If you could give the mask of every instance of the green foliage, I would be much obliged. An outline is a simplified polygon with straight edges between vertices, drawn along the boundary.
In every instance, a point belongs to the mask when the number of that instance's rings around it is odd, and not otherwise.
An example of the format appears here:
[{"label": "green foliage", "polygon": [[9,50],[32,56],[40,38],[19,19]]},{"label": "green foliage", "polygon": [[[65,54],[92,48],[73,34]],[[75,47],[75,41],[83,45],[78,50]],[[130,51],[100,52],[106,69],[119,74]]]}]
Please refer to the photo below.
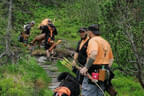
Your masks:
[{"label": "green foliage", "polygon": [[7,0],[2,0],[4,1],[0,1],[0,10],[1,8],[0,15],[0,22],[1,20],[0,25],[0,35],[1,33],[0,38],[0,42],[1,40],[0,45],[0,53],[2,53],[5,47],[4,44],[5,40],[4,42],[4,34],[5,36],[7,25],[6,27],[7,21],[7,15],[6,15],[8,11],[8,7],[6,7],[7,5]]},{"label": "green foliage", "polygon": [[118,91],[118,95],[121,96],[143,96],[144,94],[144,92],[142,88],[138,82],[137,79],[133,78],[132,77],[123,75],[120,71],[115,71],[114,74],[115,72],[115,77],[112,81],[113,84],[117,91]]},{"label": "green foliage", "polygon": [[[33,92],[33,90],[31,86],[31,85],[26,84],[26,83],[19,78],[19,80],[17,77],[11,76],[13,77],[1,78],[0,83],[1,91],[0,92],[1,96],[27,96],[25,95],[30,96],[31,96]],[[29,91],[29,92],[26,91],[30,90]]]},{"label": "green foliage", "polygon": [[18,64],[16,64],[4,65],[0,67],[0,88],[1,88],[0,92],[1,96],[32,96],[34,93],[35,95],[35,87],[38,87],[39,89],[37,93],[37,94],[41,94],[43,95],[47,93],[47,91],[44,91],[47,89],[48,83],[48,82],[52,79],[48,78],[47,74],[37,63],[35,59],[29,56],[27,56],[20,59]]},{"label": "green foliage", "polygon": [[61,72],[71,72],[72,74],[72,71],[67,68],[63,65],[62,66],[61,61],[58,61],[56,66],[58,67],[60,73]]},{"label": "green foliage", "polygon": [[[100,29],[104,38],[106,38],[111,43],[116,63],[112,66],[115,68],[119,67],[123,69],[133,75],[133,73],[128,71],[129,69],[136,71],[136,68],[133,63],[129,63],[128,60],[135,61],[135,57],[131,48],[131,43],[129,43],[125,33],[126,29],[134,35],[134,42],[136,42],[138,47],[137,47],[139,54],[140,52],[143,57],[144,53],[142,49],[143,41],[142,43],[143,37],[143,28],[144,22],[143,17],[144,11],[144,4],[143,0],[139,0],[133,3],[124,2],[128,0],[14,0],[13,11],[13,28],[11,37],[12,45],[18,47],[13,49],[17,51],[20,50],[19,54],[23,56],[18,62],[18,64],[5,65],[0,67],[0,88],[3,88],[0,92],[0,96],[9,96],[7,95],[16,96],[33,96],[35,89],[34,91],[35,82],[41,82],[42,85],[46,85],[37,93],[41,96],[48,96],[52,94],[52,91],[48,90],[46,86],[49,80],[50,81],[43,69],[38,66],[36,60],[28,56],[24,56],[22,55],[29,52],[26,49],[22,44],[17,41],[18,36],[23,30],[23,25],[31,21],[32,20],[36,21],[36,25],[34,27],[31,31],[31,35],[29,41],[33,40],[36,35],[40,34],[40,30],[36,29],[41,21],[46,18],[49,18],[53,20],[56,19],[54,23],[57,28],[58,32],[58,36],[56,36],[56,39],[66,40],[72,45],[68,47],[76,48],[76,43],[80,38],[77,32],[80,27],[86,27],[91,24],[96,23],[100,24]],[[131,78],[133,77],[123,75],[119,71],[115,71],[116,76],[113,82],[114,85],[118,91],[119,96],[143,96],[144,94],[143,90],[138,83],[137,79]],[[7,18],[8,8],[4,6],[8,5],[7,4],[7,0],[3,0],[0,4],[1,11],[0,14],[0,45],[0,53],[2,53],[5,47],[4,36],[6,31],[7,25]],[[57,66],[60,72],[66,71],[71,72],[63,66],[58,62]],[[130,24],[131,28],[126,27],[127,23]]]},{"label": "green foliage", "polygon": [[43,96],[52,96],[53,94],[54,93],[50,90],[46,89],[45,91],[44,89],[44,93]]}]

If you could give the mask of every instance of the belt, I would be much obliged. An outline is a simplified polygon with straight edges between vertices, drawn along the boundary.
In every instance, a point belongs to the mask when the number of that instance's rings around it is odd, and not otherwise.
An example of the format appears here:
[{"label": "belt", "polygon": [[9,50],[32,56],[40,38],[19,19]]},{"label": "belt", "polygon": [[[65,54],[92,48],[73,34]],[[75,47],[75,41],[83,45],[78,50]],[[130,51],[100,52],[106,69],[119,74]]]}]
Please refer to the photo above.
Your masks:
[{"label": "belt", "polygon": [[102,69],[102,67],[103,65],[105,69],[109,69],[109,68],[108,64],[101,64],[97,65],[92,65],[88,70],[88,71],[91,75],[92,72],[94,72],[94,70],[98,69]]},{"label": "belt", "polygon": [[108,69],[107,68],[109,67],[108,64],[100,64],[96,65],[93,65],[89,68],[101,69],[104,65],[104,68]]}]

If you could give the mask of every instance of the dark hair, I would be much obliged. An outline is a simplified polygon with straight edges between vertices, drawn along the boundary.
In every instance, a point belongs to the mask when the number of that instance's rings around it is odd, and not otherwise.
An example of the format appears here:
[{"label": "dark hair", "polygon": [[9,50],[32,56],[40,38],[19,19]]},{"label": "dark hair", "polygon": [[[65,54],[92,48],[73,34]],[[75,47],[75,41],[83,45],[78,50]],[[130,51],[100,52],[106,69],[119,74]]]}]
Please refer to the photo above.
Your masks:
[{"label": "dark hair", "polygon": [[90,26],[89,25],[88,30],[92,31],[95,35],[100,35],[99,29],[99,25],[98,24],[94,24]]}]

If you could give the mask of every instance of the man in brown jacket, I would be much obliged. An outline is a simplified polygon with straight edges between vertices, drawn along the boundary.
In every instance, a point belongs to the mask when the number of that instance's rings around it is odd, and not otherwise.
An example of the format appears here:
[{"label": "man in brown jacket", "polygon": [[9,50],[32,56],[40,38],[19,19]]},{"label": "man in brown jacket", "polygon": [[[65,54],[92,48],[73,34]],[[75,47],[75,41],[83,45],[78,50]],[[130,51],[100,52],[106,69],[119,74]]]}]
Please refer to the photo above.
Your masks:
[{"label": "man in brown jacket", "polygon": [[112,63],[114,59],[113,60],[113,55],[110,44],[105,39],[100,36],[99,27],[96,23],[95,25],[92,25],[88,27],[88,33],[90,38],[87,49],[87,55],[88,55],[86,64],[85,65],[80,71],[80,73],[84,75],[84,76],[88,73],[87,72],[91,74],[98,74],[100,75],[95,75],[93,78],[98,80],[98,83],[99,87],[91,82],[87,77],[84,77],[84,78],[82,85],[82,96],[104,96],[104,90],[106,89],[105,80],[100,80],[99,81],[100,77],[105,78],[105,74],[101,75],[99,71],[102,70],[106,70],[107,72],[110,66],[111,68]]}]

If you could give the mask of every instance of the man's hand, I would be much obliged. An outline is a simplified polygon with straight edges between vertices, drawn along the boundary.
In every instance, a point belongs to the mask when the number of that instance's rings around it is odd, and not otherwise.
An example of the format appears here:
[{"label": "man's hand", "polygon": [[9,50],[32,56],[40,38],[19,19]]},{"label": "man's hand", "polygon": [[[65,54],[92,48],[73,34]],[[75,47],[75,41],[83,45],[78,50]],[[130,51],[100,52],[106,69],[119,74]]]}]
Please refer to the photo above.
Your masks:
[{"label": "man's hand", "polygon": [[86,67],[83,67],[80,71],[80,72],[82,75],[86,75],[88,70]]},{"label": "man's hand", "polygon": [[110,59],[109,62],[109,66],[108,64],[109,68],[111,68],[112,64],[114,60],[115,59]]},{"label": "man's hand", "polygon": [[52,44],[55,42],[52,40],[50,41],[48,42]]},{"label": "man's hand", "polygon": [[72,66],[75,66],[76,65],[76,61],[74,60],[73,59]]}]

